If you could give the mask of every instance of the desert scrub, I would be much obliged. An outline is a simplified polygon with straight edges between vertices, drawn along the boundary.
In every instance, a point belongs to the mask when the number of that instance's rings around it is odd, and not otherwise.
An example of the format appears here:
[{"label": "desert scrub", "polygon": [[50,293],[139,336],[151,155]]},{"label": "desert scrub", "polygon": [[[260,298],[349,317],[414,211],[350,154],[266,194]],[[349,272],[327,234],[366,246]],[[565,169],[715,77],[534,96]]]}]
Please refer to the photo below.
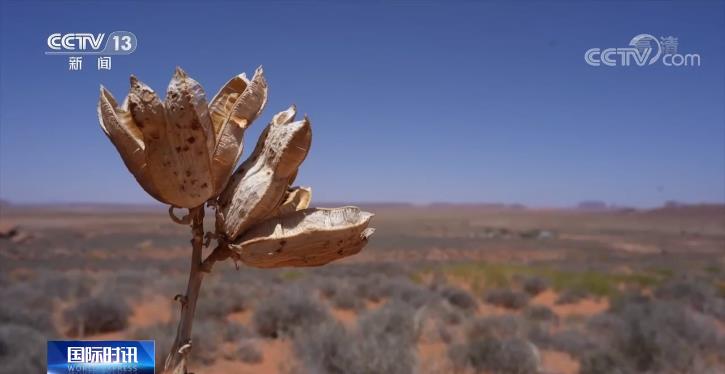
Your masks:
[{"label": "desert scrub", "polygon": [[629,302],[623,300],[617,308],[610,312],[593,317],[587,324],[590,335],[600,340],[598,349],[586,349],[591,353],[579,354],[582,358],[582,373],[615,372],[631,373],[638,372],[674,372],[678,373],[701,372],[722,372],[725,348],[723,337],[716,327],[712,319],[693,310],[687,306],[668,301],[631,298]]},{"label": "desert scrub", "polygon": [[609,298],[609,306],[608,311],[615,313],[621,312],[623,308],[627,307],[634,304],[646,304],[651,302],[652,298],[650,296],[643,293],[642,290],[635,289],[633,290],[626,290],[614,295]]},{"label": "desert scrub", "polygon": [[302,329],[308,330],[313,329],[318,325],[332,318],[327,309],[321,304],[305,295],[307,291],[303,289],[293,289],[283,291],[273,297],[265,299],[256,306],[252,320],[257,333],[261,336],[271,338],[277,338],[283,336],[294,336],[297,330]]},{"label": "desert scrub", "polygon": [[580,361],[580,374],[610,374],[614,373],[621,374],[633,374],[635,373],[628,365],[625,359],[615,352],[607,349],[597,349],[586,354]]},{"label": "desert scrub", "polygon": [[126,301],[120,298],[109,295],[107,296],[93,297],[79,300],[74,306],[67,309],[63,312],[63,319],[68,328],[67,334],[71,336],[82,337],[94,334],[111,332],[123,330],[128,326],[128,319],[131,313],[131,310]]},{"label": "desert scrub", "polygon": [[63,300],[75,299],[87,297],[91,294],[92,289],[91,285],[95,283],[92,277],[80,271],[75,271],[61,272],[56,271],[52,272],[39,274],[39,278],[34,281],[38,288],[44,290],[46,295],[53,295],[53,297]]},{"label": "desert scrub", "polygon": [[360,311],[365,309],[365,305],[362,299],[361,299],[356,295],[351,287],[341,287],[331,298],[332,305],[336,308],[346,310]]},{"label": "desert scrub", "polygon": [[39,373],[46,370],[45,357],[46,336],[42,333],[30,327],[8,323],[0,324],[0,363],[0,374]]},{"label": "desert scrub", "polygon": [[136,340],[154,340],[155,344],[155,368],[157,373],[162,373],[164,369],[164,362],[168,352],[171,348],[173,342],[173,338],[168,332],[172,330],[175,326],[171,323],[161,323],[135,329],[131,332],[130,337]]},{"label": "desert scrub", "polygon": [[507,374],[522,374],[537,373],[540,359],[536,347],[528,341],[518,338],[506,338],[502,339],[490,338],[491,339],[474,340],[462,345],[454,345],[449,351],[449,356],[454,365],[460,368],[471,367],[477,372],[489,372]]},{"label": "desert scrub", "polygon": [[300,363],[304,368],[303,372],[326,373],[397,373],[404,374],[413,373],[417,361],[414,349],[417,332],[412,311],[408,305],[401,303],[390,303],[373,312],[365,313],[361,318],[359,327],[352,331],[348,331],[338,322],[330,320],[305,333],[295,336],[293,346]]},{"label": "desert scrub", "polygon": [[526,327],[524,322],[520,317],[508,314],[505,315],[481,317],[468,322],[465,330],[466,336],[468,340],[475,340],[492,337],[500,338],[517,337],[522,337],[526,335]]},{"label": "desert scrub", "polygon": [[379,274],[374,274],[374,275],[362,277],[355,282],[354,291],[359,298],[373,302],[380,302],[389,294],[385,287],[387,276]]},{"label": "desert scrub", "polygon": [[417,338],[419,330],[419,322],[420,315],[416,309],[405,303],[398,301],[390,301],[376,310],[364,313],[359,317],[358,325],[363,334],[373,338],[387,335],[402,342],[414,342]]},{"label": "desert scrub", "polygon": [[196,314],[197,318],[201,319],[222,320],[232,313],[244,311],[248,309],[252,299],[252,292],[246,284],[234,284],[215,280],[204,285],[204,291],[200,296]]},{"label": "desert scrub", "polygon": [[234,349],[233,354],[230,358],[236,360],[240,361],[245,363],[254,364],[262,362],[263,358],[263,353],[262,353],[253,339],[243,339],[238,341]]},{"label": "desert scrub", "polygon": [[251,331],[243,324],[232,321],[233,322],[225,322],[224,325],[223,337],[224,342],[232,342],[236,341],[240,339],[245,339],[252,338],[256,335]]},{"label": "desert scrub", "polygon": [[364,299],[357,294],[355,287],[350,280],[340,277],[323,277],[316,281],[317,287],[321,294],[336,308],[346,310],[352,310],[356,311],[363,310],[365,307]]},{"label": "desert scrub", "polygon": [[528,295],[522,292],[516,291],[506,288],[501,288],[497,289],[488,290],[484,295],[485,302],[494,305],[510,309],[518,310],[526,306],[529,301]]},{"label": "desert scrub", "polygon": [[548,337],[547,343],[542,345],[546,348],[558,351],[567,352],[572,356],[581,358],[586,354],[599,348],[598,342],[590,332],[580,330],[573,328],[567,328],[556,332],[555,332]]},{"label": "desert scrub", "polygon": [[320,277],[315,279],[315,283],[318,290],[322,296],[329,299],[333,297],[337,294],[339,288],[338,282],[341,281],[337,278],[330,277],[324,276],[326,277]]},{"label": "desert scrub", "polygon": [[541,277],[534,276],[528,277],[523,280],[522,284],[522,288],[525,292],[531,296],[536,296],[547,289],[549,286],[548,281]]},{"label": "desert scrub", "polygon": [[529,320],[534,321],[551,322],[555,323],[559,321],[558,315],[549,308],[545,306],[541,305],[530,305],[525,308],[523,312],[523,316]]},{"label": "desert scrub", "polygon": [[56,330],[52,318],[53,305],[52,300],[46,296],[40,287],[34,287],[26,283],[21,283],[0,289],[0,297],[3,301],[0,305],[0,325],[8,324],[23,325],[30,327],[43,333],[48,336],[55,336]]},{"label": "desert scrub", "polygon": [[479,318],[469,323],[466,329],[465,338],[463,342],[451,345],[448,351],[448,355],[452,363],[459,369],[470,368],[477,372],[510,373],[536,373],[540,363],[538,348],[527,339],[528,329],[524,321],[517,317],[509,315]]},{"label": "desert scrub", "polygon": [[442,286],[437,289],[437,291],[441,296],[445,300],[451,305],[465,312],[474,312],[478,307],[478,301],[468,292],[464,289],[452,286]]},{"label": "desert scrub", "polygon": [[589,296],[589,294],[586,290],[577,288],[575,289],[567,289],[562,291],[557,297],[555,303],[558,305],[562,305],[571,304],[579,302],[583,300]]},{"label": "desert scrub", "polygon": [[725,297],[719,294],[718,290],[710,283],[702,279],[686,278],[675,278],[664,283],[654,291],[654,296],[659,299],[676,301],[689,306],[695,310],[702,313],[713,316],[721,321],[725,321]]},{"label": "desert scrub", "polygon": [[417,309],[425,305],[436,301],[439,297],[437,294],[417,284],[413,283],[410,279],[402,277],[395,277],[384,280],[382,284],[384,296],[390,300],[398,301]]}]

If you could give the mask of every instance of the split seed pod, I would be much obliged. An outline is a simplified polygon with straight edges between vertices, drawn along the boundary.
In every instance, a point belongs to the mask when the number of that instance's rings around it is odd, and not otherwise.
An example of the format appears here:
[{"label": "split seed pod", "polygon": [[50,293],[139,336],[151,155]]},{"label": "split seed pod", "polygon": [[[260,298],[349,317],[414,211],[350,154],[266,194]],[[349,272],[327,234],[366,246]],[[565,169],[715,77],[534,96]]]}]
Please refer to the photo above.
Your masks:
[{"label": "split seed pod", "polygon": [[300,210],[308,209],[311,199],[311,187],[295,187],[288,190],[281,204],[269,217],[276,217],[281,216]]},{"label": "split seed pod", "polygon": [[242,261],[247,265],[260,268],[270,268],[288,266],[302,267],[323,265],[335,260],[356,254],[363,248],[374,229],[367,227],[373,214],[363,211],[355,207],[342,207],[333,209],[315,208],[298,211],[260,223],[246,232],[229,247],[239,255]]},{"label": "split seed pod", "polygon": [[[308,151],[311,143],[311,128],[308,118],[293,123],[297,108],[293,106],[287,110],[277,114],[261,135],[255,149],[247,160],[242,163],[232,176],[227,187],[219,196],[218,205],[224,218],[222,230],[230,241],[236,238],[247,229],[265,219],[275,216],[285,200],[285,195]],[[309,203],[309,193],[299,191],[301,203],[294,206],[304,206]],[[282,210],[289,211],[289,205]]]},{"label": "split seed pod", "polygon": [[230,79],[208,105],[201,85],[190,77],[178,67],[168,87],[166,98],[163,103],[152,89],[132,76],[130,92],[123,105],[119,106],[109,91],[102,87],[98,107],[99,120],[103,130],[116,147],[127,167],[144,189],[157,200],[176,207],[193,208],[201,205],[221,192],[241,154],[244,130],[252,123],[265,106],[267,97],[267,85],[260,67],[250,82],[243,73]]}]

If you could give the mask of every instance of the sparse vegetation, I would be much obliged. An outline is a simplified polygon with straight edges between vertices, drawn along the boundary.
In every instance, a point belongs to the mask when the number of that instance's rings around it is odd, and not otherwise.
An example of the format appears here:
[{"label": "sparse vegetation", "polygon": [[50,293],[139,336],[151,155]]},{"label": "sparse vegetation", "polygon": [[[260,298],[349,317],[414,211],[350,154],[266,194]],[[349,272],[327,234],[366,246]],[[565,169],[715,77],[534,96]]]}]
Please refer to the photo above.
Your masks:
[{"label": "sparse vegetation", "polygon": [[523,281],[522,286],[523,290],[531,296],[535,296],[546,290],[548,287],[548,282],[543,278],[535,276],[531,276],[533,277],[528,277]]},{"label": "sparse vegetation", "polygon": [[523,315],[530,320],[537,321],[558,322],[559,318],[551,309],[545,306],[541,305],[530,305],[523,311]]},{"label": "sparse vegetation", "polygon": [[162,323],[135,329],[130,334],[130,338],[137,340],[155,340],[155,363],[157,372],[161,372],[164,367],[164,362],[167,352],[171,347],[173,342],[173,338],[169,332],[174,330],[177,327],[171,323]]},{"label": "sparse vegetation", "polygon": [[477,301],[471,294],[464,290],[460,288],[451,286],[444,286],[438,291],[441,296],[449,303],[453,306],[463,311],[467,312],[471,312],[477,309],[478,305]]},{"label": "sparse vegetation", "polygon": [[559,294],[556,300],[556,304],[560,305],[571,304],[576,303],[588,297],[589,295],[585,290],[576,288],[578,289],[569,289],[565,290]]},{"label": "sparse vegetation", "polygon": [[38,373],[46,370],[45,359],[45,355],[46,337],[39,331],[27,326],[8,323],[2,323],[0,326],[0,363],[0,373],[5,374],[30,373]]},{"label": "sparse vegetation", "polygon": [[386,305],[377,311],[368,313],[361,317],[359,328],[351,332],[338,323],[329,321],[306,333],[295,336],[294,347],[301,362],[305,367],[305,372],[334,373],[413,373],[416,359],[412,344],[418,336],[410,307],[402,303],[394,302]]},{"label": "sparse vegetation", "polygon": [[623,322],[624,329],[614,331],[611,343],[615,350],[629,361],[636,371],[664,372],[668,371],[683,372],[697,372],[698,359],[704,359],[700,352],[722,355],[723,347],[716,334],[716,329],[712,322],[698,317],[691,313],[684,306],[663,301],[653,301],[651,302],[634,304],[623,307],[617,315]]},{"label": "sparse vegetation", "polygon": [[331,318],[328,312],[323,306],[306,296],[305,290],[299,289],[294,289],[286,291],[271,298],[263,300],[256,308],[254,312],[253,321],[256,330],[261,336],[275,338],[282,336],[293,336],[298,329],[311,329]]},{"label": "sparse vegetation", "polygon": [[111,332],[123,330],[127,327],[131,310],[126,301],[113,295],[105,295],[103,296],[86,298],[81,300],[74,306],[66,310],[63,314],[63,318],[68,328],[67,335],[78,337],[82,337],[93,334]]},{"label": "sparse vegetation", "polygon": [[529,297],[525,293],[505,288],[488,290],[485,294],[484,299],[487,303],[510,309],[518,310],[526,306],[529,301]]},{"label": "sparse vegetation", "polygon": [[234,358],[246,363],[253,364],[259,363],[263,360],[263,355],[255,343],[249,339],[244,339],[238,343],[235,352]]},{"label": "sparse vegetation", "polygon": [[365,304],[363,299],[359,298],[352,286],[345,280],[341,279],[327,279],[320,285],[320,289],[323,295],[328,298],[333,306],[338,309],[358,311],[365,308]]},{"label": "sparse vegetation", "polygon": [[[561,235],[544,240],[521,239],[516,233],[545,225],[538,223],[511,229],[508,235],[468,238],[469,220],[500,218],[465,217],[457,210],[435,220],[423,214],[414,221],[379,215],[382,238],[369,249],[385,261],[353,262],[320,268],[275,270],[235,269],[231,263],[220,266],[204,280],[195,319],[192,356],[194,372],[219,372],[236,365],[252,370],[265,367],[278,357],[267,349],[281,347],[292,350],[284,362],[298,373],[480,373],[555,372],[536,352],[568,354],[584,374],[685,373],[725,373],[725,349],[720,308],[725,297],[724,273],[704,268],[717,266],[712,249],[725,240],[725,229],[699,237],[703,250],[691,247],[679,254],[675,252],[681,236],[679,224],[671,229],[654,220],[630,234],[629,227],[614,229],[598,215],[597,230],[607,230],[609,237],[628,242],[652,240],[671,249],[668,254],[630,254],[599,244],[565,239],[572,221],[561,227],[546,222]],[[185,229],[165,223],[166,217],[133,214],[104,217],[103,221],[119,219],[110,226],[98,225],[98,232],[87,238],[82,234],[89,215],[63,215],[70,222],[77,218],[79,227],[43,229],[21,246],[0,240],[0,341],[11,342],[10,351],[0,345],[0,373],[42,372],[46,339],[74,339],[80,324],[63,316],[89,300],[128,293],[135,304],[110,297],[112,323],[118,326],[112,334],[122,339],[155,339],[158,371],[162,369],[179,318],[170,296],[184,288],[185,276],[178,271],[189,264],[178,248],[187,244]],[[81,271],[71,255],[99,250],[104,247],[103,256],[89,257]],[[503,295],[495,305],[513,305],[504,309],[490,307],[488,293]],[[83,338],[92,339],[107,333],[84,327]],[[435,256],[415,261],[434,245],[451,251],[436,249]],[[167,257],[148,256],[149,246],[161,248]],[[510,261],[491,255],[501,248],[512,256]],[[156,302],[151,309],[140,308],[136,300]],[[447,236],[428,241],[429,232],[443,233]],[[561,248],[578,248],[559,258]],[[596,232],[578,226],[577,230],[597,236]],[[420,230],[419,219],[431,228],[427,231]],[[513,226],[522,218],[506,216]],[[412,261],[388,260],[390,254]],[[15,250],[11,256],[3,249],[10,244]],[[570,303],[555,305],[558,297]],[[587,309],[596,305],[598,315]],[[150,237],[151,244],[138,244]],[[86,309],[99,313],[99,306]]]},{"label": "sparse vegetation", "polygon": [[510,373],[534,373],[538,370],[540,362],[539,354],[536,346],[523,338],[520,321],[516,318],[508,317],[490,317],[477,320],[469,326],[465,342],[458,344],[452,345],[448,352],[451,360],[455,366],[462,369],[467,367],[479,372]]},{"label": "sparse vegetation", "polygon": [[654,293],[657,298],[665,300],[670,300],[684,303],[699,312],[710,315],[724,322],[725,322],[725,297],[718,295],[718,290],[710,283],[703,280],[681,278],[679,279],[673,279],[657,288]]},{"label": "sparse vegetation", "polygon": [[211,281],[204,285],[204,290],[201,294],[198,303],[196,315],[200,319],[222,319],[232,313],[247,310],[251,297],[248,286],[218,281]]}]

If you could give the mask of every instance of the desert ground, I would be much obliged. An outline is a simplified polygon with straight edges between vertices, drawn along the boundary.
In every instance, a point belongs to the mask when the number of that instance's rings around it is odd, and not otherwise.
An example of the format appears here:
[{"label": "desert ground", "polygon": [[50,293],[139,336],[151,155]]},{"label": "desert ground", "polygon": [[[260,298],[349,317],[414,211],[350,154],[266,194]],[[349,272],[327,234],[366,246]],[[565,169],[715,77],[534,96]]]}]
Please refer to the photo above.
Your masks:
[{"label": "desert ground", "polygon": [[[229,261],[219,264],[205,278],[194,324],[192,370],[198,373],[725,373],[725,205],[672,205],[656,209],[530,209],[519,206],[489,205],[451,205],[359,204],[376,215],[371,224],[377,231],[366,248],[357,255],[320,268],[254,269]],[[154,339],[159,368],[174,337],[179,305],[173,298],[184,291],[190,251],[188,227],[173,223],[162,206],[79,205],[31,206],[4,204],[0,209],[0,373],[44,373],[46,339]]]}]

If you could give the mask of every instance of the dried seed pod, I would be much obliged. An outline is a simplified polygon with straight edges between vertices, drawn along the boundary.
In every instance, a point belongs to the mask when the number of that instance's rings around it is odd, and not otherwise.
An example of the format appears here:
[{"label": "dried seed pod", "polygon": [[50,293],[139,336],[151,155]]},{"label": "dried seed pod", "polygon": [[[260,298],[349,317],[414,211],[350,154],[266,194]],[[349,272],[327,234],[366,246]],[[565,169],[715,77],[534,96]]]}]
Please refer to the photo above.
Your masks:
[{"label": "dried seed pod", "polygon": [[263,132],[251,156],[241,164],[232,176],[227,186],[218,199],[218,205],[224,218],[222,230],[229,240],[233,240],[250,227],[273,214],[284,201],[285,193],[297,171],[307,154],[311,143],[311,127],[307,118],[301,121],[293,122],[296,110],[293,105],[288,110],[278,113]]},{"label": "dried seed pod", "polygon": [[216,146],[212,159],[212,167],[214,183],[219,193],[225,186],[240,156],[243,148],[243,136],[246,129],[258,116],[266,105],[267,97],[267,83],[263,75],[263,71],[261,67],[256,70],[251,82],[247,80],[245,74],[240,74],[229,81],[215,96],[209,108],[216,135]]},{"label": "dried seed pod", "polygon": [[103,130],[116,147],[128,169],[147,192],[158,200],[173,206],[188,208],[197,207],[220,193],[241,153],[243,132],[258,115],[266,102],[267,86],[260,67],[250,83],[243,75],[235,77],[226,84],[208,106],[202,86],[178,67],[169,85],[166,99],[162,102],[151,88],[132,76],[130,92],[123,106],[119,107],[110,93],[102,87],[98,107],[99,120]]},{"label": "dried seed pod", "polygon": [[142,135],[127,110],[120,108],[110,92],[105,87],[101,86],[99,102],[97,109],[100,124],[102,129],[112,142],[120,154],[125,165],[145,191],[157,200],[168,203],[161,195],[159,191],[152,182],[152,177],[145,159],[144,146]]},{"label": "dried seed pod", "polygon": [[242,261],[249,266],[264,268],[292,266],[300,267],[309,266],[320,266],[341,258],[356,254],[363,248],[374,229],[367,227],[373,214],[362,211],[356,207],[343,207],[334,209],[314,208],[297,211],[290,214],[265,221],[251,228],[229,247],[238,253]]},{"label": "dried seed pod", "polygon": [[303,210],[308,208],[311,200],[311,187],[295,187],[288,190],[285,195],[283,201],[277,209],[270,214],[267,218],[271,218],[286,215],[296,211]]}]

